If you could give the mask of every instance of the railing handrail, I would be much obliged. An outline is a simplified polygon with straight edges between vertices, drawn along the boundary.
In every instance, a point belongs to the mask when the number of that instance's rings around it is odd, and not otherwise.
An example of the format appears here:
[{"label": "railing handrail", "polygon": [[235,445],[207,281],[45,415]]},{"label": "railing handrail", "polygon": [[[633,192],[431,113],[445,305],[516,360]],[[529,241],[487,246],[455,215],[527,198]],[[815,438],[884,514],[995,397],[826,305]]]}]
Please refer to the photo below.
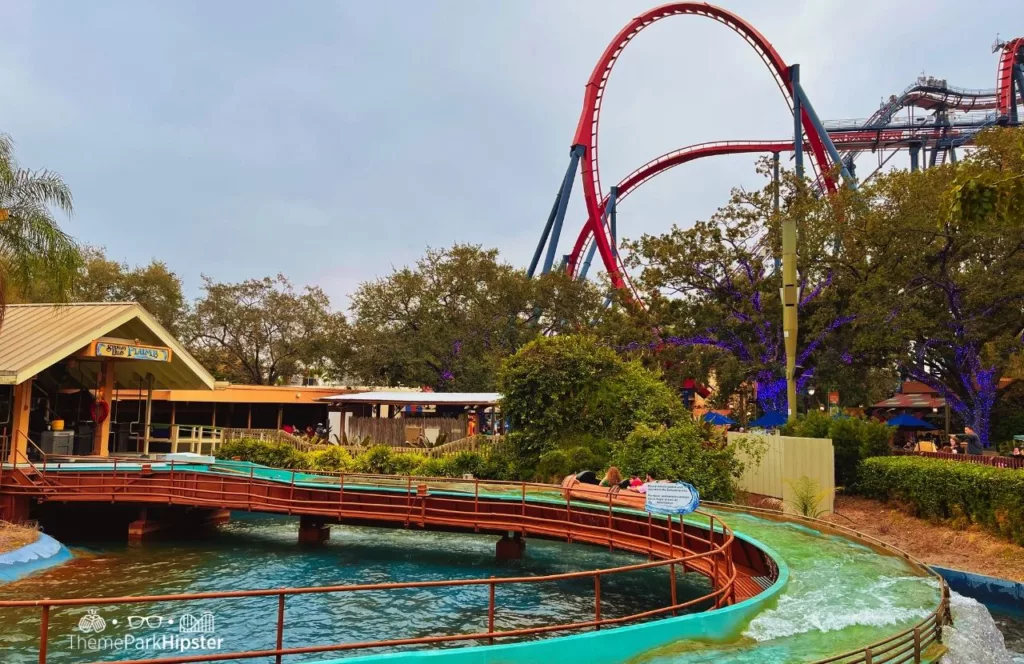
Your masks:
[{"label": "railing handrail", "polygon": [[1018,457],[998,455],[983,455],[957,454],[941,452],[913,451],[896,448],[891,451],[894,456],[911,456],[984,465],[1015,470],[1024,469],[1024,457]]},{"label": "railing handrail", "polygon": [[[551,485],[539,485],[566,498],[564,504],[534,503],[541,511],[526,515],[526,485],[517,482],[525,508],[522,515],[480,509],[483,504],[493,505],[500,497],[480,494],[480,481],[473,480],[474,492],[467,492],[467,508],[455,510],[442,506],[427,507],[429,482],[418,478],[390,476],[391,482],[403,482],[408,495],[409,514],[428,514],[437,522],[459,516],[468,525],[505,529],[505,519],[519,520],[523,532],[557,533],[564,529],[565,538],[591,541],[608,536],[608,545],[635,551],[638,542],[661,560],[609,568],[540,576],[404,582],[316,587],[245,590],[128,597],[45,599],[0,601],[0,608],[41,608],[40,662],[45,662],[50,608],[66,606],[128,604],[268,596],[278,596],[278,646],[274,650],[163,658],[149,662],[180,662],[215,661],[284,655],[400,645],[452,642],[556,632],[614,625],[678,611],[705,602],[717,607],[735,600],[737,569],[730,553],[735,539],[728,525],[713,514],[699,513],[708,518],[707,538],[691,533],[688,538],[682,518],[678,544],[673,518],[658,519],[658,540],[653,537],[651,517],[647,517],[648,535],[613,528],[615,518],[637,520],[635,516],[620,513],[615,517],[609,492],[607,527],[578,519],[579,514],[602,515],[606,507],[598,502],[577,499],[575,506],[570,491]],[[461,586],[488,586],[490,590],[488,632],[288,648],[282,648],[285,598],[292,595],[325,593],[456,587]],[[595,591],[595,619],[503,631],[494,631],[495,589],[498,585],[548,583],[576,579],[593,579]],[[669,567],[672,586],[670,605],[617,618],[601,618],[600,589],[601,577],[633,571]],[[258,477],[252,466],[245,484],[249,499],[264,500],[267,508],[288,505],[290,510],[303,503],[320,504],[314,497],[295,499],[294,492],[299,471],[291,471],[291,482]],[[202,504],[195,494],[217,493],[226,506],[226,495],[246,495],[226,490],[222,482],[219,489],[175,484],[175,461],[170,461],[168,474],[161,474],[146,485],[132,484],[133,489],[146,488],[149,495],[174,501],[176,486],[186,486],[190,495],[180,497]],[[55,485],[83,499],[98,495],[114,500],[118,487],[101,481],[112,478],[128,483],[138,480],[124,472],[118,473],[115,458],[113,474],[87,471],[72,485]],[[700,597],[679,603],[675,591],[677,564],[710,577],[713,590]],[[365,487],[350,487],[347,491],[364,496],[351,507],[367,518],[376,518],[373,508],[386,505],[394,509],[395,503],[385,495],[381,504],[367,502]],[[253,494],[252,488],[265,483],[291,489],[285,497]],[[346,490],[342,479],[333,503],[340,513]],[[706,545],[705,552],[686,548],[686,541]],[[100,482],[99,489],[81,481],[91,476]],[[178,477],[187,469],[193,464],[178,464]],[[627,540],[614,541],[615,533],[627,534]],[[413,497],[423,498],[414,511]],[[444,485],[452,482],[452,478],[439,478]],[[138,500],[138,493],[124,497]],[[58,478],[62,471],[49,471]],[[701,528],[704,524],[689,524]]]}]

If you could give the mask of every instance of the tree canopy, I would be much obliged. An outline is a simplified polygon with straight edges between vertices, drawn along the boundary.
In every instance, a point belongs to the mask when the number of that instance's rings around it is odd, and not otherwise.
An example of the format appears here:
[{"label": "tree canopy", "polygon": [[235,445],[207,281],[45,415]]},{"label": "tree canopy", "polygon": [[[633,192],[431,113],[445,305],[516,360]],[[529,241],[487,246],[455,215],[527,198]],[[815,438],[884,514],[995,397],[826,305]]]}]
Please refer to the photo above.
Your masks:
[{"label": "tree canopy", "polygon": [[185,326],[185,339],[191,350],[202,363],[217,376],[234,382],[270,385],[293,376],[314,373],[340,374],[345,368],[328,363],[330,358],[344,358],[344,351],[338,348],[345,343],[346,325],[343,314],[331,311],[329,299],[319,287],[308,287],[297,293],[285,276],[279,275],[275,278],[252,279],[237,283],[217,283],[204,275],[204,295],[195,301]]},{"label": "tree canopy", "polygon": [[386,277],[361,284],[352,297],[351,313],[352,373],[367,384],[429,386],[438,391],[474,391],[494,389],[496,372],[502,360],[539,335],[585,328],[600,310],[600,297],[591,284],[571,280],[563,274],[551,274],[538,279],[527,279],[523,271],[499,260],[497,250],[486,250],[478,246],[457,244],[446,250],[429,249],[414,267],[399,268]]},{"label": "tree canopy", "polygon": [[76,242],[60,228],[51,207],[69,215],[74,211],[71,190],[58,174],[47,170],[30,170],[19,166],[14,156],[13,142],[9,136],[0,133],[0,324],[7,301],[26,299],[36,280],[45,279],[48,284],[51,301],[64,302],[72,300],[75,280],[82,265],[82,257]]}]

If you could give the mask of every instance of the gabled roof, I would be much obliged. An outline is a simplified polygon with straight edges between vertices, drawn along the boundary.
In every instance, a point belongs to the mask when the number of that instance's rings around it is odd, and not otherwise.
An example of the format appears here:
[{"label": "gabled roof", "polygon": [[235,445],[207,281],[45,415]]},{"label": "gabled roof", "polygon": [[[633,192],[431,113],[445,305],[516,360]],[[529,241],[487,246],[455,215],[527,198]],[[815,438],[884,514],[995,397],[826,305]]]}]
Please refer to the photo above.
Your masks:
[{"label": "gabled roof", "polygon": [[[101,337],[127,338],[168,347],[172,350],[172,362],[116,361],[115,366],[117,387],[136,387],[142,374],[153,373],[154,387],[213,390],[215,380],[156,319],[136,302],[118,303],[33,304],[9,305],[0,328],[0,382],[11,384],[21,383],[83,349],[91,342]],[[74,373],[88,380],[94,380],[98,362],[83,359]]]}]

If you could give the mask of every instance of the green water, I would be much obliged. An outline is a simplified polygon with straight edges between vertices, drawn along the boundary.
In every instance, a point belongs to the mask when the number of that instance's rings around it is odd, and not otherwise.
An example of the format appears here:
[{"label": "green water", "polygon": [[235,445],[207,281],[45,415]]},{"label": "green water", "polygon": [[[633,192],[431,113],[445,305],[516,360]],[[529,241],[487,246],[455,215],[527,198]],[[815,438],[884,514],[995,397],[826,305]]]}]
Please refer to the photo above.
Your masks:
[{"label": "green water", "polygon": [[722,647],[695,642],[679,642],[669,647],[647,653],[636,661],[654,664],[709,664],[723,662],[746,664],[777,664],[812,661],[867,645],[907,629],[928,616],[941,600],[938,583],[930,578],[918,576],[901,558],[885,556],[847,539],[823,534],[795,524],[782,524],[743,514],[724,512],[719,515],[736,531],[749,535],[775,551],[789,565],[791,577],[776,606],[755,617],[735,642]]},{"label": "green water", "polygon": [[[309,549],[297,545],[297,519],[243,514],[206,539],[149,543],[139,548],[109,543],[67,542],[77,555],[71,562],[0,587],[0,599],[142,595],[263,588],[542,575],[634,564],[647,559],[585,545],[529,540],[525,560],[500,564],[494,559],[495,536],[447,534],[412,530],[332,526],[332,537],[325,547]],[[487,629],[487,586],[299,596],[287,599],[285,647],[484,631]],[[178,633],[166,620],[211,611],[225,652],[274,647],[276,597],[97,607],[106,625],[103,636],[159,637]],[[593,580],[508,586],[497,590],[497,630],[589,619],[594,610]],[[602,615],[608,617],[621,616],[669,604],[668,572],[660,568],[602,578]],[[166,650],[85,651],[80,648],[78,624],[89,607],[57,609],[51,617],[49,662],[61,664],[174,655]],[[17,664],[37,661],[38,610],[0,609],[0,663]],[[679,598],[697,597],[710,591],[705,578],[689,574],[678,583]],[[129,616],[163,617],[159,627],[129,628]],[[310,662],[333,657],[330,653],[288,657],[287,662]]]}]

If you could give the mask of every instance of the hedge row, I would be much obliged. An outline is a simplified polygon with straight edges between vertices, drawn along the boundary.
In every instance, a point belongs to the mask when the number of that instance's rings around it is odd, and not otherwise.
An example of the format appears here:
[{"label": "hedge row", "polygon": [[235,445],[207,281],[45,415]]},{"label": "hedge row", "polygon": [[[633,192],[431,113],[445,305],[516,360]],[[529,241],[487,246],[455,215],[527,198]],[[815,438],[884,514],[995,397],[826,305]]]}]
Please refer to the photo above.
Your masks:
[{"label": "hedge row", "polygon": [[936,459],[908,457],[877,457],[864,460],[860,463],[856,492],[866,497],[885,501],[894,500],[906,505],[917,515],[926,518],[978,524],[996,534],[1024,546],[1024,471]]},{"label": "hedge row", "polygon": [[372,446],[354,456],[338,446],[311,452],[303,452],[286,443],[274,443],[251,439],[237,439],[223,444],[216,453],[217,458],[242,460],[278,468],[378,474],[390,474],[435,477],[460,477],[468,473],[483,479],[510,479],[504,458],[498,454],[464,451],[441,457],[434,457],[413,453],[396,453],[386,445]]}]

